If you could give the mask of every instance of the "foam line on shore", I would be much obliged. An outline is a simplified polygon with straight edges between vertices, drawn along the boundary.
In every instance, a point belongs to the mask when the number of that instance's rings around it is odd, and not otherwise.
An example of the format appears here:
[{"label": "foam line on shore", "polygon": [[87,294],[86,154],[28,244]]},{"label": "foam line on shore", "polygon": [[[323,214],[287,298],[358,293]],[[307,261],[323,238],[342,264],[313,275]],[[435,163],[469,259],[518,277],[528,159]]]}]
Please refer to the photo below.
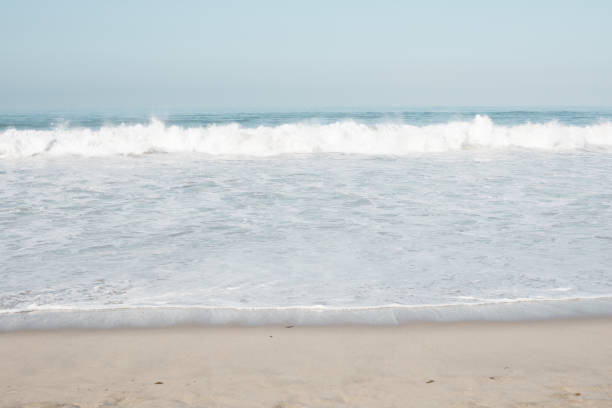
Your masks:
[{"label": "foam line on shore", "polygon": [[206,326],[224,325],[247,326],[279,325],[394,325],[418,322],[497,321],[545,320],[549,319],[612,316],[612,298],[607,297],[566,300],[519,301],[477,304],[408,306],[396,305],[389,306],[345,308],[311,307],[267,307],[253,308],[231,307],[146,307],[82,310],[72,310],[66,309],[23,311],[0,314],[0,331],[35,330],[45,330],[73,328],[103,329],[129,327],[165,327],[181,325],[197,325]]}]

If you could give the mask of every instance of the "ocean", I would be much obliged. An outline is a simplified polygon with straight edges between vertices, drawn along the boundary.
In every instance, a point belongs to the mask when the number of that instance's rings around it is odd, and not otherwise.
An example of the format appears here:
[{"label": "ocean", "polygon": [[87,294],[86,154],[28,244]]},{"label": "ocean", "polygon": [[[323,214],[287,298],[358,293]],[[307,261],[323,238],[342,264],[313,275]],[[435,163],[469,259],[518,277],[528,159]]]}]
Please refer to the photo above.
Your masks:
[{"label": "ocean", "polygon": [[513,320],[584,316],[612,315],[612,109],[431,108],[403,110],[334,110],[299,112],[130,113],[50,112],[0,115],[0,330],[45,329],[67,327],[141,327],[183,324],[396,324],[414,321]]}]

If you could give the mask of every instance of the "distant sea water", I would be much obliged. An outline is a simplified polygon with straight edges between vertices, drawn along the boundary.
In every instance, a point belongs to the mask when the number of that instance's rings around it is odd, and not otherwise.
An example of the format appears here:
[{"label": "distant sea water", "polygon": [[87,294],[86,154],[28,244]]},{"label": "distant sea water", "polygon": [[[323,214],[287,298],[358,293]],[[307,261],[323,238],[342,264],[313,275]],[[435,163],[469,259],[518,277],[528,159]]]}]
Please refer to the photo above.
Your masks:
[{"label": "distant sea water", "polygon": [[404,111],[242,112],[162,114],[61,113],[0,114],[0,330],[71,327],[160,326],[178,324],[395,324],[413,321],[510,320],[580,316],[612,315],[612,109],[472,109],[415,109]]}]

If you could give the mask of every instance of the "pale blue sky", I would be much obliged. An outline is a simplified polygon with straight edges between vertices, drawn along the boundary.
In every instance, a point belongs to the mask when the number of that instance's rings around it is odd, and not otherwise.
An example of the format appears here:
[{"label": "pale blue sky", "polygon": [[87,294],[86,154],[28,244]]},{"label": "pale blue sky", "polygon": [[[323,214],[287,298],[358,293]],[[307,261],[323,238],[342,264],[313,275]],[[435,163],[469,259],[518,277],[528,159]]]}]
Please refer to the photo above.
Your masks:
[{"label": "pale blue sky", "polygon": [[357,1],[6,1],[0,0],[0,110],[108,108],[169,109],[198,108],[281,108],[459,106],[580,106],[612,106],[612,1]]}]

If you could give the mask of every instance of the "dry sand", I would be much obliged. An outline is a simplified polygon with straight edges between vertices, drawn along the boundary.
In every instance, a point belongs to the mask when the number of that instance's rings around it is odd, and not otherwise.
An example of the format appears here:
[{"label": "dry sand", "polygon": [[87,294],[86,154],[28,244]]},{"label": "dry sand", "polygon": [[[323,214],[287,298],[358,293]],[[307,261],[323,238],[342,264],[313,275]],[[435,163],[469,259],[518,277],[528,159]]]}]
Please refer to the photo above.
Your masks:
[{"label": "dry sand", "polygon": [[0,334],[0,406],[23,407],[312,407],[612,407],[612,319],[587,319],[539,322],[418,324],[390,327],[183,327],[163,329],[72,330],[37,332],[17,332]]}]

